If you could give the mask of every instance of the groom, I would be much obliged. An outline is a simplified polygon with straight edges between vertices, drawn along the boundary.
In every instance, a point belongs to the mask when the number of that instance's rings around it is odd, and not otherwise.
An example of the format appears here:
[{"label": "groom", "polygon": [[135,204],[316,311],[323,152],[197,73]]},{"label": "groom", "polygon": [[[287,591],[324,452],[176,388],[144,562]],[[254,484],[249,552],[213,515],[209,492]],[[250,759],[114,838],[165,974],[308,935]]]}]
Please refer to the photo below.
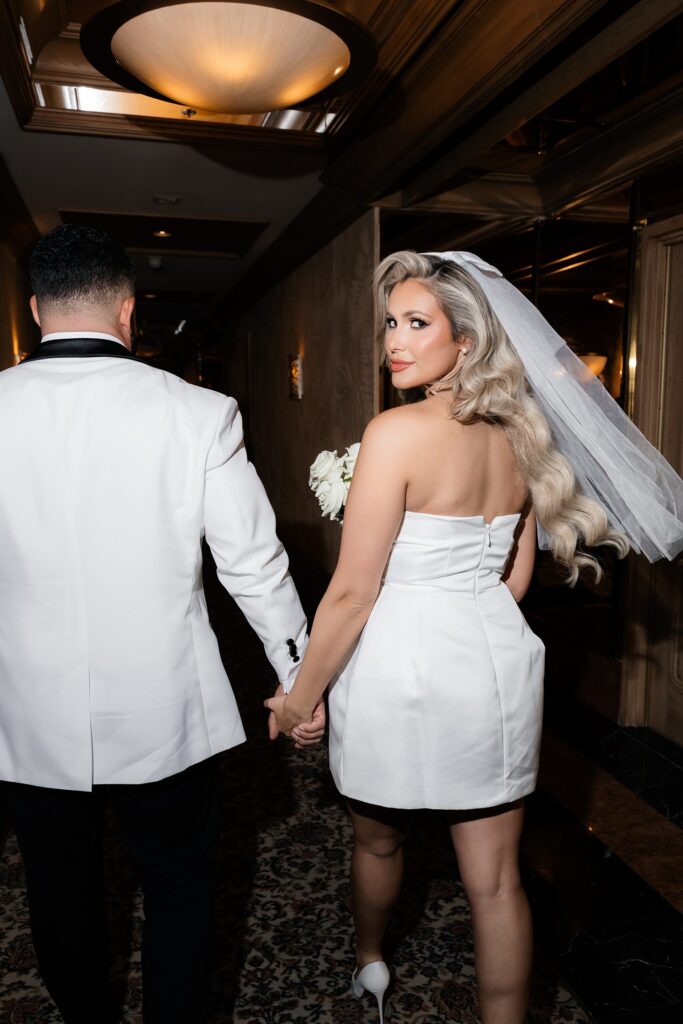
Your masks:
[{"label": "groom", "polygon": [[[66,224],[43,238],[32,255],[33,314],[43,333],[40,348],[22,364],[0,373],[0,777],[24,860],[33,938],[41,972],[66,1024],[107,1024],[115,1018],[110,1002],[102,844],[105,802],[112,804],[144,893],[143,973],[144,1024],[202,1024],[208,1016],[208,956],[218,821],[215,755],[246,739],[208,618],[201,577],[201,542],[206,537],[221,579],[261,639],[277,677],[286,690],[293,681],[306,643],[306,623],[265,492],[244,451],[240,414],[233,399],[194,386],[139,361],[131,354],[134,287],[131,260],[105,233]],[[322,708],[298,736],[299,746],[318,741],[323,730]]]}]

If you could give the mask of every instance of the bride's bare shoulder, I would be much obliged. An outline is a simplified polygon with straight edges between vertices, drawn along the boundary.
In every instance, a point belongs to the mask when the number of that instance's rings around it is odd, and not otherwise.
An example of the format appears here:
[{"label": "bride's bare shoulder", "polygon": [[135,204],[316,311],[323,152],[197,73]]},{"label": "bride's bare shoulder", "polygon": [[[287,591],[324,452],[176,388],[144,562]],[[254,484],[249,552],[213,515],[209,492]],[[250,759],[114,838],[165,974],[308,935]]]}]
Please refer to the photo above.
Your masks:
[{"label": "bride's bare shoulder", "polygon": [[420,407],[422,402],[410,405],[398,406],[378,414],[368,423],[363,435],[363,442],[369,441],[380,444],[387,444],[395,440],[405,442],[406,438],[415,434],[422,424],[426,424],[426,419]]},{"label": "bride's bare shoulder", "polygon": [[434,411],[424,402],[416,402],[411,404],[400,405],[380,413],[371,420],[369,426],[376,424],[385,429],[399,426],[410,425],[429,420],[434,418]]}]

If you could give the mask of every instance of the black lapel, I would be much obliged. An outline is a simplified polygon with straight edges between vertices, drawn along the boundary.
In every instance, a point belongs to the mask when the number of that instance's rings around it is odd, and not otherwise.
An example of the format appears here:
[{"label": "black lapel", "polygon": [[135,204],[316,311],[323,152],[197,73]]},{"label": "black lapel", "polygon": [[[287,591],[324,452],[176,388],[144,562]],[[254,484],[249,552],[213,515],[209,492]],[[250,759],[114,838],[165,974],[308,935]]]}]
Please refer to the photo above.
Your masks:
[{"label": "black lapel", "polygon": [[86,337],[82,338],[70,338],[56,339],[41,343],[23,362],[59,357],[80,357],[101,356],[138,360],[124,345],[105,339],[91,338]]}]

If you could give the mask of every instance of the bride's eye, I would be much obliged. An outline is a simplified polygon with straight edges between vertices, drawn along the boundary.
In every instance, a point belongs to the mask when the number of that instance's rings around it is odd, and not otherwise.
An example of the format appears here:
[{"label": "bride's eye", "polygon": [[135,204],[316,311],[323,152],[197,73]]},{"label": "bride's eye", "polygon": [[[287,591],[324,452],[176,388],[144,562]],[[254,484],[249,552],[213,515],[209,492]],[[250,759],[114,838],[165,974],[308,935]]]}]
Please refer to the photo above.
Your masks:
[{"label": "bride's eye", "polygon": [[392,328],[396,328],[397,324],[396,320],[392,317],[387,315],[386,319],[386,323],[387,327]]},{"label": "bride's eye", "polygon": [[417,323],[417,329],[421,329],[428,326],[427,322],[418,318],[413,318],[409,321],[412,329]]}]

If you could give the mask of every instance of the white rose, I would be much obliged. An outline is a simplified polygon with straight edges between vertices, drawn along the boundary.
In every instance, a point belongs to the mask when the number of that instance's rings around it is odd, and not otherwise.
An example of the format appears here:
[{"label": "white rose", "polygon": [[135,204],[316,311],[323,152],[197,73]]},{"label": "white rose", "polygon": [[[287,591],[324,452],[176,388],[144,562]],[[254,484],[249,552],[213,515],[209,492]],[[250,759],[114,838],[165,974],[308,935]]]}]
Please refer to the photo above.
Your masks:
[{"label": "white rose", "polygon": [[314,462],[310,467],[309,486],[313,488],[322,480],[325,478],[337,459],[337,452],[336,451],[321,451],[316,458]]},{"label": "white rose", "polygon": [[320,505],[322,507],[325,502],[327,493],[329,492],[330,486],[329,481],[320,481],[314,491],[315,497]]},{"label": "white rose", "polygon": [[327,479],[331,481],[336,480],[339,478],[343,477],[345,470],[345,455],[337,458],[335,463],[330,471],[328,472]]},{"label": "white rose", "polygon": [[334,484],[342,480],[343,476],[343,459],[336,458],[323,477],[321,477],[314,483],[314,487],[317,488],[324,485],[327,486]]},{"label": "white rose", "polygon": [[331,489],[340,485],[345,486],[343,482],[342,463],[342,459],[336,459],[324,478],[315,482],[312,488],[317,499],[322,507],[327,500],[327,497]]},{"label": "white rose", "polygon": [[331,520],[336,517],[344,504],[347,492],[347,488],[340,475],[338,478],[328,482],[326,488],[323,493],[316,494],[320,504],[323,516],[329,516]]},{"label": "white rose", "polygon": [[360,447],[360,441],[346,448],[346,456],[344,457],[345,473],[350,476],[353,474]]}]

